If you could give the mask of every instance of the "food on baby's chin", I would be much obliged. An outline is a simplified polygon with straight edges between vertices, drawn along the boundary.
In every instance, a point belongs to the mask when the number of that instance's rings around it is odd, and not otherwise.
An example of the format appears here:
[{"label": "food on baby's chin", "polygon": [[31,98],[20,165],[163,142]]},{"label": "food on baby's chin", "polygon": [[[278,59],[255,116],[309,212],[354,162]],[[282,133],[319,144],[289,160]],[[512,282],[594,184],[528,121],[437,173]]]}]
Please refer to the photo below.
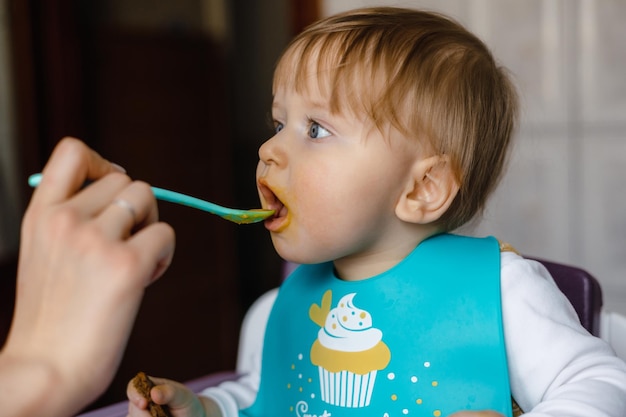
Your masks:
[{"label": "food on baby's chin", "polygon": [[152,417],[172,417],[168,407],[165,405],[160,405],[153,402],[150,395],[150,390],[154,387],[154,383],[150,379],[144,372],[139,372],[132,380],[133,385],[137,390],[148,402],[148,409]]}]

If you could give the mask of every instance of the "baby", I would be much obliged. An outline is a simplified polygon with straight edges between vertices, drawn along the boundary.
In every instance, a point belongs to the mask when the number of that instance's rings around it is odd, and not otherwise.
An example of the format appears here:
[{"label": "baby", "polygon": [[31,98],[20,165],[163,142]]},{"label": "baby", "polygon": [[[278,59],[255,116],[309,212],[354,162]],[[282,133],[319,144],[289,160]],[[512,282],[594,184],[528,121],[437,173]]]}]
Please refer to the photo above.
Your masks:
[{"label": "baby", "polygon": [[[317,22],[294,39],[279,60],[274,76],[272,114],[276,134],[260,147],[257,181],[262,207],[276,210],[276,215],[264,223],[281,258],[301,265],[277,291],[264,296],[252,327],[257,333],[244,342],[240,380],[213,387],[197,396],[178,383],[156,378],[151,394],[155,403],[168,404],[174,416],[444,416],[453,415],[511,416],[517,405],[529,416],[623,416],[626,409],[626,366],[603,341],[590,335],[581,326],[571,306],[541,265],[504,249],[495,238],[470,238],[449,233],[478,216],[502,175],[517,117],[517,95],[504,69],[499,66],[483,43],[456,22],[434,13],[394,8],[373,8],[347,12]],[[130,416],[147,416],[146,402],[129,386]]]}]

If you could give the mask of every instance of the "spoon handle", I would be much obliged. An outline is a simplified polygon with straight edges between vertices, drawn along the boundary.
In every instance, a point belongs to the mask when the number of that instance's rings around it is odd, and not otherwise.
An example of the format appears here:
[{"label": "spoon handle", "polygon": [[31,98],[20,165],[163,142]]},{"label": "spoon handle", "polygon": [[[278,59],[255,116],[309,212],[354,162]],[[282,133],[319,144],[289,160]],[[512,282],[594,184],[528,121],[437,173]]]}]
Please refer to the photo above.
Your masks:
[{"label": "spoon handle", "polygon": [[[156,187],[151,187],[155,198],[162,201],[170,202],[194,208],[214,214],[236,223],[253,223],[261,221],[270,216],[274,212],[271,210],[247,210],[227,208],[207,201],[184,194]],[[41,181],[42,173],[32,174],[28,179],[29,185],[34,188],[38,186]]]},{"label": "spoon handle", "polygon": [[151,187],[156,199],[190,207],[213,213],[221,216],[229,214],[233,209],[226,208],[210,202],[184,194],[156,187]]}]

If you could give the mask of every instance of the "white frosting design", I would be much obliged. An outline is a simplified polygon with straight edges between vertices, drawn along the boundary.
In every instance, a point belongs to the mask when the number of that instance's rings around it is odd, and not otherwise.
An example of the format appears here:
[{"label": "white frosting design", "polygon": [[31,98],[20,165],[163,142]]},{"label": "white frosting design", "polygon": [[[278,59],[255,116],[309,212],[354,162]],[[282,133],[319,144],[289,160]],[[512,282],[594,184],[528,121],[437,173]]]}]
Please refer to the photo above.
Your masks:
[{"label": "white frosting design", "polygon": [[325,326],[319,331],[318,336],[320,344],[329,349],[347,352],[357,352],[370,349],[382,340],[382,331],[372,327],[372,317],[367,311],[357,308],[353,303],[353,299],[356,293],[350,293],[341,298],[336,307],[331,310],[328,314],[325,321]]}]

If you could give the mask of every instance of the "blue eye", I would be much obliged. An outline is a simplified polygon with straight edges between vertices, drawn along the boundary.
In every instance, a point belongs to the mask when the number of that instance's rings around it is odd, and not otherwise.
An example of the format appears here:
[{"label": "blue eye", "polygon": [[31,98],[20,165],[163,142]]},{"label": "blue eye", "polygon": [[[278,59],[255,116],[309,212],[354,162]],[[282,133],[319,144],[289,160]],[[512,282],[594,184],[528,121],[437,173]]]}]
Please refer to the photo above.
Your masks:
[{"label": "blue eye", "polygon": [[330,132],[318,123],[314,121],[310,121],[310,124],[308,129],[308,133],[309,137],[314,139],[318,139],[330,136],[331,134]]},{"label": "blue eye", "polygon": [[276,134],[283,130],[284,126],[282,123],[275,121],[274,124],[274,133]]}]

